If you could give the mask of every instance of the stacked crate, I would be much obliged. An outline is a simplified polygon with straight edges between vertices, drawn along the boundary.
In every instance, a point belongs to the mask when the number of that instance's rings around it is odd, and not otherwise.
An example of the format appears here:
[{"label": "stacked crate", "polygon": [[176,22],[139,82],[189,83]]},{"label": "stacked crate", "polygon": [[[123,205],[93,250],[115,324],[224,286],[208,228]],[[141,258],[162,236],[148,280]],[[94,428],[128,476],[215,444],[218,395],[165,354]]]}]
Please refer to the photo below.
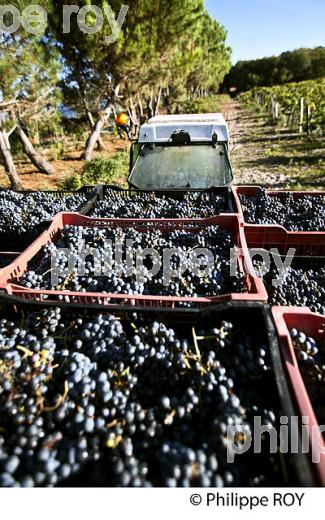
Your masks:
[{"label": "stacked crate", "polygon": [[[140,192],[133,190],[123,190],[110,186],[101,186],[93,194],[90,204],[78,213],[59,213],[33,243],[6,267],[0,269],[0,289],[4,301],[18,305],[49,306],[63,306],[77,314],[84,311],[110,313],[125,317],[139,311],[148,316],[162,316],[166,323],[182,323],[188,334],[194,322],[202,327],[208,322],[211,328],[218,317],[225,314],[242,316],[248,330],[255,327],[263,330],[268,351],[272,359],[273,373],[271,378],[279,417],[283,414],[290,418],[296,415],[310,415],[313,425],[318,423],[299,371],[288,330],[296,325],[307,333],[316,335],[325,347],[324,337],[321,332],[325,319],[320,316],[310,314],[307,309],[273,308],[273,319],[268,304],[268,293],[263,281],[256,275],[248,248],[265,249],[277,248],[280,255],[286,255],[290,248],[295,248],[300,256],[317,257],[324,255],[325,243],[325,232],[291,232],[278,225],[259,225],[246,223],[240,201],[240,195],[253,196],[260,188],[248,188],[217,189],[204,191]],[[190,230],[194,233],[210,225],[216,225],[231,232],[238,249],[237,260],[238,270],[246,277],[246,293],[234,293],[215,296],[209,295],[198,298],[184,298],[168,296],[123,294],[117,293],[76,292],[59,289],[51,290],[37,290],[20,285],[21,278],[31,266],[38,266],[44,246],[57,241],[67,226],[78,226],[97,229],[134,228],[144,233],[151,229],[159,229],[163,234],[175,229]],[[102,214],[98,217],[101,202],[120,198],[129,201],[133,198],[148,200],[151,196],[164,198],[169,197],[181,202],[188,193],[200,203],[200,197],[213,201],[213,193],[224,197],[226,204],[225,211],[207,218],[182,218],[182,214],[172,218],[145,218],[139,214],[126,218],[107,218]],[[284,478],[278,485],[297,483],[308,485],[314,483],[325,485],[325,463],[316,466],[299,450],[298,455],[285,457],[281,462],[284,466]],[[298,434],[297,442],[300,447],[301,439]],[[189,309],[179,308],[185,304]]]},{"label": "stacked crate", "polygon": [[[311,463],[320,484],[325,485],[324,437],[319,428],[324,418],[320,412],[320,407],[308,377],[304,376],[304,358],[307,357],[307,370],[315,380],[320,400],[325,393],[325,382],[322,378],[320,366],[325,364],[325,316],[321,313],[316,313],[305,307],[301,307],[302,302],[297,299],[290,307],[273,306],[272,311],[280,343],[282,358],[297,414],[300,420],[304,417],[308,418],[306,426],[309,448],[309,458],[321,461]],[[259,187],[233,187],[234,198],[237,210],[244,224],[246,240],[249,248],[267,250],[277,250],[280,255],[287,255],[290,249],[294,249],[296,259],[302,270],[302,277],[308,277],[309,266],[316,262],[321,269],[325,267],[325,229],[315,229],[316,225],[308,221],[308,225],[303,224],[304,231],[291,231],[278,224],[268,224],[266,215],[264,223],[252,223],[252,219],[248,214],[249,222],[245,221],[246,209],[242,207],[241,201],[254,197],[260,197],[263,189]],[[325,192],[294,192],[289,195],[298,202],[304,197],[319,199],[317,203],[325,209]],[[317,343],[318,353],[308,356],[304,342]],[[278,191],[263,191],[269,198],[279,198],[287,196],[288,192]],[[298,348],[295,342],[292,331],[298,331],[298,336],[303,343]],[[262,209],[258,208],[259,217],[263,220]],[[321,305],[325,307],[325,298]],[[321,287],[325,287],[325,281]]]}]

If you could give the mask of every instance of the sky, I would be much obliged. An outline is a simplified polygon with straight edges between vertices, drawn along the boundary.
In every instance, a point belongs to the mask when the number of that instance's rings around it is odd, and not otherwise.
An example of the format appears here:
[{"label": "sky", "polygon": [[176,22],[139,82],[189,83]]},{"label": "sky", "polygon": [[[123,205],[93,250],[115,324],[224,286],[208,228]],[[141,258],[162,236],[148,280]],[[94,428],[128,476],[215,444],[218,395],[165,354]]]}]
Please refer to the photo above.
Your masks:
[{"label": "sky", "polygon": [[303,47],[325,46],[325,0],[206,0],[206,6],[211,15],[221,23],[228,31],[227,44],[233,48],[233,63],[242,60],[255,59],[280,54],[285,51]]}]

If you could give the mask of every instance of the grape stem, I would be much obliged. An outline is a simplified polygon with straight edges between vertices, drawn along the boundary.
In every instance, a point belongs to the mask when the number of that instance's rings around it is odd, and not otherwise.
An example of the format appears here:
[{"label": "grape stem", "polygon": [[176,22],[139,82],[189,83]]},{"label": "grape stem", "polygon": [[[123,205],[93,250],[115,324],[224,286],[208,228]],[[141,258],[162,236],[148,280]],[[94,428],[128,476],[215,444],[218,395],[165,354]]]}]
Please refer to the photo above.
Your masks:
[{"label": "grape stem", "polygon": [[64,386],[64,393],[61,395],[59,397],[56,403],[56,404],[51,407],[47,407],[43,406],[42,407],[45,412],[51,412],[57,410],[62,404],[67,397],[69,390],[69,388],[68,381],[65,381]]}]

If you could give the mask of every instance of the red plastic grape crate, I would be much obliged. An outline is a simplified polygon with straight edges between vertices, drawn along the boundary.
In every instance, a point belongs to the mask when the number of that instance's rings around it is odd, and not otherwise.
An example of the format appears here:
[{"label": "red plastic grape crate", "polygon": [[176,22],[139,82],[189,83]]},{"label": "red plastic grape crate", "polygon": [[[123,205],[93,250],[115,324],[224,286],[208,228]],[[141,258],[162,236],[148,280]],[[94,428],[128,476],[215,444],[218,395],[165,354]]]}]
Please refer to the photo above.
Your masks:
[{"label": "red plastic grape crate", "polygon": [[311,312],[308,308],[278,307],[273,307],[272,311],[278,334],[281,352],[283,360],[289,380],[290,387],[296,407],[300,417],[309,417],[309,423],[307,427],[308,431],[308,439],[310,451],[310,461],[312,461],[311,453],[312,447],[315,453],[320,459],[319,463],[311,463],[314,470],[322,486],[325,486],[325,440],[320,430],[318,421],[301,374],[291,337],[290,330],[296,329],[305,333],[308,337],[312,337],[318,342],[325,347],[325,317]]},{"label": "red plastic grape crate", "polygon": [[[146,220],[142,219],[101,219],[91,218],[71,213],[59,213],[54,218],[50,227],[9,266],[0,272],[0,290],[5,293],[28,301],[54,303],[63,298],[71,304],[97,305],[115,307],[119,305],[150,307],[164,307],[173,308],[182,303],[187,303],[203,306],[224,301],[254,301],[267,302],[267,293],[263,283],[256,275],[249,255],[242,225],[237,216],[231,215],[226,215],[205,219]],[[244,274],[247,289],[247,293],[234,293],[216,296],[195,298],[183,297],[136,295],[76,292],[57,290],[43,290],[29,289],[19,285],[20,278],[29,269],[29,263],[39,258],[44,246],[59,239],[66,225],[75,226],[104,228],[131,227],[141,231],[146,231],[152,229],[159,229],[163,232],[167,232],[177,229],[198,230],[210,225],[217,225],[231,232],[237,247],[237,257],[238,271]]]},{"label": "red plastic grape crate", "polygon": [[[244,187],[232,187],[235,204],[235,209],[244,223],[246,241],[249,248],[266,249],[276,248],[280,254],[286,254],[290,248],[296,249],[296,255],[317,256],[325,256],[325,232],[315,231],[287,231],[282,225],[269,225],[249,224],[244,221],[244,216],[240,202],[239,195],[245,195],[249,197],[255,196],[263,188],[243,186]],[[298,198],[304,195],[317,196],[321,195],[325,196],[325,192],[291,192],[293,196]],[[267,191],[268,195],[274,197],[288,193],[287,191]]]},{"label": "red plastic grape crate", "polygon": [[[240,199],[240,195],[243,195],[249,198],[254,197],[259,193],[263,192],[263,188],[258,186],[232,186],[233,197],[235,204],[235,212],[239,214],[244,219],[244,214],[242,209],[242,205]],[[296,191],[296,192],[285,190],[266,190],[268,197],[280,197],[286,194],[290,193],[294,198],[298,199],[304,196],[308,196],[317,197],[321,196],[325,197],[325,191]],[[308,231],[298,232],[296,233],[309,233],[314,231]],[[281,228],[285,229],[283,226],[279,225],[274,225]],[[246,223],[245,221],[245,225],[253,225],[255,224]],[[270,224],[269,226],[275,226]]]},{"label": "red plastic grape crate", "polygon": [[319,232],[289,232],[280,226],[271,226],[245,225],[244,229],[247,245],[251,249],[276,249],[279,254],[286,255],[290,249],[295,249],[295,255],[300,256],[325,256],[325,233]]}]

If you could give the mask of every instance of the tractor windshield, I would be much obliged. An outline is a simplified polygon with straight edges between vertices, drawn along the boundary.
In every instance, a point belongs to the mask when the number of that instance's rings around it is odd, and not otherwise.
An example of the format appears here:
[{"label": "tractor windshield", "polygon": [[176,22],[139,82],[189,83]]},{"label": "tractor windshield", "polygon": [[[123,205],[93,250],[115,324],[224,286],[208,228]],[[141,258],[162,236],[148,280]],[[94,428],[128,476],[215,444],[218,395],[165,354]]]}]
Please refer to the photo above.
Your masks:
[{"label": "tractor windshield", "polygon": [[144,145],[141,149],[129,179],[130,184],[140,189],[204,189],[229,185],[233,179],[232,173],[226,148],[224,144],[219,144],[214,147],[210,144],[205,145],[179,146],[156,146]]}]

